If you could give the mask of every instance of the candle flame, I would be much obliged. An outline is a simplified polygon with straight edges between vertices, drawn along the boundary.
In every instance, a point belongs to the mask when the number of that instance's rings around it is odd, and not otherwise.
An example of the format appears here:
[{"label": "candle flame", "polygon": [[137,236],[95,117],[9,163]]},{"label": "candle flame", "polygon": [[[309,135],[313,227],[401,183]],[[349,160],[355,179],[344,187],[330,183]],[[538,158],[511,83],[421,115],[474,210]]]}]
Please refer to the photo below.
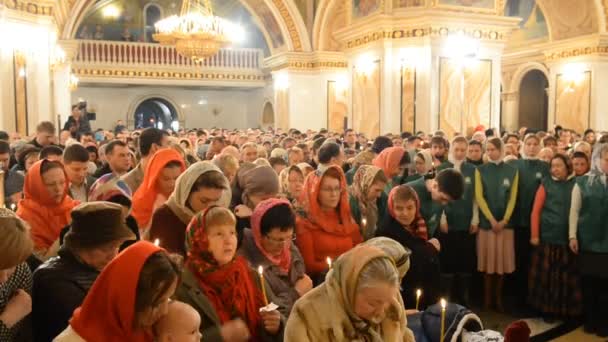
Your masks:
[{"label": "candle flame", "polygon": [[158,238],[154,240],[154,245],[158,247],[160,246],[160,241]]},{"label": "candle flame", "polygon": [[329,267],[331,268],[332,264],[332,259],[329,257],[327,257],[326,261]]},{"label": "candle flame", "polygon": [[17,206],[13,203],[12,205],[11,203],[11,210],[14,211],[15,211],[16,207]]},{"label": "candle flame", "polygon": [[264,271],[262,266],[259,266],[258,268],[258,272],[261,276],[263,274],[263,270]]},{"label": "candle flame", "polygon": [[417,289],[416,291],[416,295],[418,299],[420,297],[422,293],[421,289]]},{"label": "candle flame", "polygon": [[445,310],[447,304],[446,300],[442,298],[440,301],[442,309]]}]

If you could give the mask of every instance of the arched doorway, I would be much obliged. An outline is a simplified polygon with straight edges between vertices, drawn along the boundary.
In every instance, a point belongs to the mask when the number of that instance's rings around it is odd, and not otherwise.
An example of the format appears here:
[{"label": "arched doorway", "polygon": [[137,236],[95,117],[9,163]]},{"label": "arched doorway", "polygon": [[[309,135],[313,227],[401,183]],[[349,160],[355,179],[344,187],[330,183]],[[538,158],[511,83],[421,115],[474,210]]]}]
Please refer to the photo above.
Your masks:
[{"label": "arched doorway", "polygon": [[171,128],[178,131],[179,127],[178,115],[176,110],[172,104],[166,100],[161,98],[151,98],[144,101],[138,105],[134,113],[133,112],[134,118],[135,128],[138,129],[150,127],[155,127],[163,129]]},{"label": "arched doorway", "polygon": [[274,110],[272,105],[269,101],[265,103],[262,115],[262,125],[263,127],[274,126],[275,120]]},{"label": "arched doorway", "polygon": [[152,37],[155,31],[154,26],[162,17],[162,9],[158,4],[150,3],[144,6],[144,10],[143,16],[144,22],[144,30],[143,30],[146,42],[155,42]]},{"label": "arched doorway", "polygon": [[548,122],[548,97],[547,92],[548,82],[547,78],[543,72],[539,70],[531,70],[524,75],[520,84],[519,91],[519,100],[518,117],[519,127],[527,127],[536,130],[546,130]]}]

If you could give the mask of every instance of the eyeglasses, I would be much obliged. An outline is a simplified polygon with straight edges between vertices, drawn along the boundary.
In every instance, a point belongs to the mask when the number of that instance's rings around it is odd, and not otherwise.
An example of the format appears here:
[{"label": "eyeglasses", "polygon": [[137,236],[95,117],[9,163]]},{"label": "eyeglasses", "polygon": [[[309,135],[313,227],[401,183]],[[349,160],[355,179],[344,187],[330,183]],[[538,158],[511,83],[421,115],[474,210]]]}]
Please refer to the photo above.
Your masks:
[{"label": "eyeglasses", "polygon": [[276,239],[268,236],[264,236],[264,238],[268,240],[270,242],[277,244],[283,244],[281,245],[287,244],[296,240],[296,236],[294,235],[291,236],[293,237],[286,239]]},{"label": "eyeglasses", "polygon": [[338,193],[338,194],[342,193],[343,189],[340,187],[336,187],[338,188],[320,188],[320,191],[328,193]]}]

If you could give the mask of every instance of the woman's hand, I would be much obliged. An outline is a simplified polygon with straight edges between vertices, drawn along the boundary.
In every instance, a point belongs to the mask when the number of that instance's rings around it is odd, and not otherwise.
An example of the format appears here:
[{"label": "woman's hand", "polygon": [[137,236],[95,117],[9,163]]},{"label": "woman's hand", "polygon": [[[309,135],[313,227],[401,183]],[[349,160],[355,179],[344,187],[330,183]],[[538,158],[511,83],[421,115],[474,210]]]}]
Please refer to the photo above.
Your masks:
[{"label": "woman's hand", "polygon": [[296,281],[295,285],[295,289],[301,297],[302,296],[312,289],[313,285],[313,283],[311,279],[308,275],[305,274],[304,276],[297,281]]},{"label": "woman's hand", "polygon": [[250,208],[242,204],[235,207],[235,215],[239,218],[251,217],[253,213],[251,209]]},{"label": "woman's hand", "polygon": [[571,250],[574,254],[578,254],[579,250],[579,247],[577,239],[570,239],[569,245]]},{"label": "woman's hand", "polygon": [[495,233],[497,233],[501,232],[504,228],[506,224],[504,221],[500,221],[495,224],[492,229]]},{"label": "woman's hand", "polygon": [[0,319],[6,326],[10,328],[19,322],[24,318],[31,313],[32,309],[32,301],[31,297],[27,292],[22,289],[18,289],[13,297],[9,301],[4,310],[0,315]]},{"label": "woman's hand", "polygon": [[439,252],[441,250],[441,246],[440,241],[435,238],[433,238],[427,241]]},{"label": "woman's hand", "polygon": [[535,239],[531,239],[530,244],[533,246],[538,246],[539,244],[539,239],[537,238],[533,238]]},{"label": "woman's hand", "polygon": [[281,321],[281,317],[280,313],[276,310],[269,312],[261,312],[261,316],[264,326],[265,330],[273,335],[278,333],[279,331]]},{"label": "woman's hand", "polygon": [[473,235],[478,233],[479,229],[480,228],[476,225],[471,225],[469,231],[470,234]]},{"label": "woman's hand", "polygon": [[229,342],[243,342],[248,341],[250,337],[250,333],[248,328],[244,321],[240,319],[236,319],[225,323],[220,329],[220,333],[224,341]]}]

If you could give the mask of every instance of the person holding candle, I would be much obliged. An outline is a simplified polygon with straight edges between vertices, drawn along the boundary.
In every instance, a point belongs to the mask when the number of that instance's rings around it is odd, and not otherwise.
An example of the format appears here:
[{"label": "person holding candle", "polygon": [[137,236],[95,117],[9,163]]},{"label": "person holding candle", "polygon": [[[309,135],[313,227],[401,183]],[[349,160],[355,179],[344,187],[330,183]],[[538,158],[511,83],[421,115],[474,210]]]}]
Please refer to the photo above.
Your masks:
[{"label": "person holding candle", "polygon": [[[260,308],[265,307],[265,303],[259,274],[249,266],[245,258],[237,255],[236,219],[229,209],[213,206],[195,216],[188,227],[186,241],[188,257],[181,284],[176,293],[176,298],[195,308],[202,317],[201,332],[203,341],[208,342],[237,341],[248,341],[250,336],[254,341],[282,341],[283,331],[282,317],[278,310],[261,312]],[[268,302],[277,302],[270,286],[265,286]]]},{"label": "person holding candle", "polygon": [[544,178],[536,194],[531,217],[531,245],[536,247],[532,254],[528,300],[532,307],[542,313],[546,318],[565,317],[575,317],[581,314],[581,306],[580,279],[576,257],[570,250],[568,246],[568,219],[572,190],[576,183],[571,162],[566,156],[559,154],[551,160],[551,178]]},{"label": "person holding candle", "polygon": [[516,202],[518,189],[519,174],[517,169],[503,162],[504,151],[502,139],[492,138],[486,142],[487,163],[478,167],[475,173],[475,197],[481,212],[477,243],[478,271],[484,273],[484,308],[489,309],[492,305],[492,298],[495,298],[496,310],[503,311],[502,299],[503,281],[504,274],[511,274],[515,270],[514,231],[508,227]]},{"label": "person holding candle", "polygon": [[328,274],[325,282],[309,292],[297,301],[287,322],[285,333],[285,340],[291,342],[342,341],[369,341],[373,342],[392,341],[415,342],[413,334],[408,327],[404,308],[399,299],[399,273],[393,260],[379,248],[366,245],[359,245],[337,259]]},{"label": "person holding candle", "polygon": [[375,166],[365,165],[361,165],[358,169],[354,176],[353,183],[349,188],[349,202],[353,218],[360,225],[360,230],[364,240],[369,240],[375,236],[375,232],[385,214],[386,204],[388,198],[385,192],[383,191],[389,181],[381,169]]},{"label": "person holding candle", "polygon": [[239,250],[239,254],[245,257],[251,266],[263,267],[265,280],[274,293],[276,298],[275,304],[279,305],[280,312],[287,318],[295,301],[312,288],[312,281],[305,273],[305,267],[303,259],[299,251],[293,242],[295,226],[295,215],[289,202],[284,199],[269,199],[259,203],[253,213],[251,221],[252,229],[245,229],[243,243]]},{"label": "person holding candle", "polygon": [[603,139],[594,146],[591,171],[587,175],[576,178],[576,183],[572,191],[571,205],[569,217],[569,244],[572,252],[578,255],[582,289],[583,303],[584,328],[587,333],[593,333],[603,337],[608,337],[608,309],[601,299],[608,295],[608,238],[608,212],[605,207],[608,202],[608,144],[603,143]]},{"label": "person holding candle", "polygon": [[437,302],[439,295],[440,276],[439,257],[440,244],[438,240],[434,238],[428,241],[425,222],[420,213],[420,203],[416,193],[410,186],[402,185],[393,189],[389,195],[388,206],[388,214],[377,232],[377,236],[383,236],[399,242],[402,246],[411,251],[410,260],[411,265],[407,274],[403,279],[401,283],[402,290],[401,294],[405,302],[412,307],[416,300],[415,296],[417,288],[425,292],[421,300],[420,308],[423,309],[427,306]]},{"label": "person holding candle", "polygon": [[326,258],[329,257],[333,260],[360,243],[362,239],[359,227],[352,218],[347,195],[347,187],[342,169],[337,166],[329,166],[323,171],[318,170],[308,176],[304,188],[308,190],[303,192],[299,202],[300,207],[297,212],[296,229],[296,243],[304,259],[307,272],[316,283],[320,283],[327,269]]}]

